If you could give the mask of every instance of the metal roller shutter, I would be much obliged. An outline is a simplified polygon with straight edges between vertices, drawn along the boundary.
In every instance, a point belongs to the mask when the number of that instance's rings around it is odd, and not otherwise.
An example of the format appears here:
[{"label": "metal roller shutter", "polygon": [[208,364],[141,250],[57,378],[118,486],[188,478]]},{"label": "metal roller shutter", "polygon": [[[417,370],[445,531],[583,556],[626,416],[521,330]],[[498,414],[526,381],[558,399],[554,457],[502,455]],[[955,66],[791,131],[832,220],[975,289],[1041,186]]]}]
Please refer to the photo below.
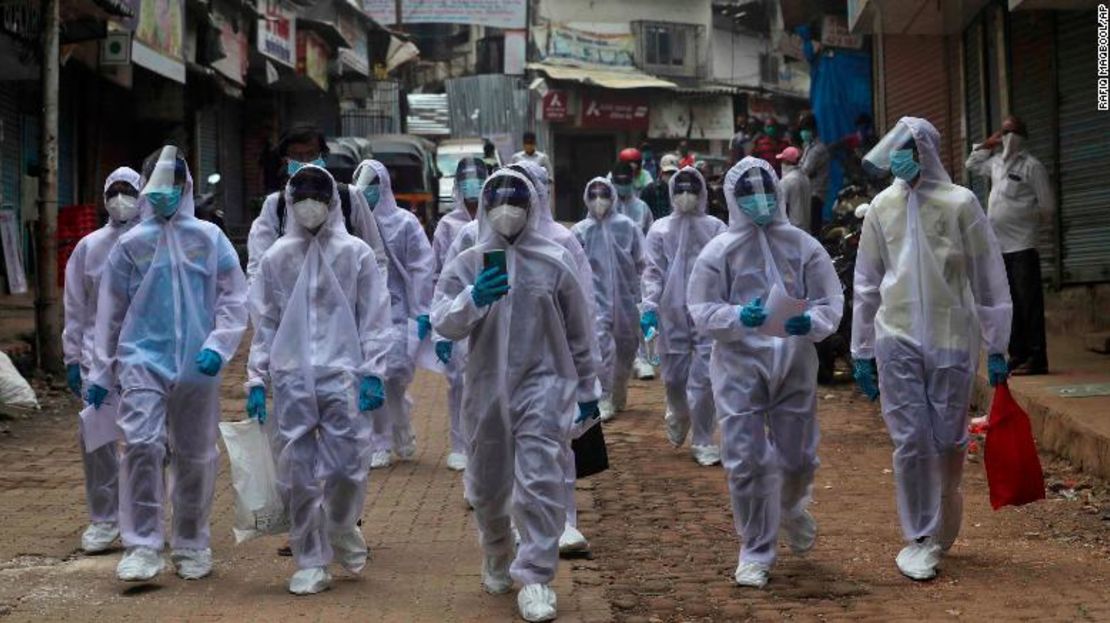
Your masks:
[{"label": "metal roller shutter", "polygon": [[218,172],[219,162],[219,110],[214,106],[209,106],[197,111],[196,116],[196,128],[197,170],[194,174],[194,182],[195,192],[199,194],[207,191],[206,179],[210,174]]},{"label": "metal roller shutter", "polygon": [[945,38],[937,36],[889,36],[884,39],[884,73],[886,108],[886,127],[891,127],[903,116],[921,117],[930,121],[940,133],[942,138],[941,159],[948,172],[953,172],[950,146],[952,125],[948,97],[948,72],[945,66]]},{"label": "metal roller shutter", "polygon": [[1110,193],[1107,189],[1107,173],[1110,169],[1110,114],[1096,110],[1096,16],[1094,11],[1058,12],[1055,46],[1059,79],[1059,167],[1061,192],[1059,201],[1063,226],[1063,283],[1074,283],[1110,281]]},{"label": "metal roller shutter", "polygon": [[[967,143],[965,151],[969,152],[972,145],[979,143],[987,137],[987,114],[988,94],[985,87],[984,74],[984,48],[983,21],[981,17],[971,24],[964,32],[964,49],[965,109],[966,113]],[[989,178],[968,173],[970,188],[977,196],[982,204],[986,207],[989,190]]]},{"label": "metal roller shutter", "polygon": [[21,139],[22,131],[17,94],[17,90],[12,82],[0,82],[0,128],[2,132],[0,139],[0,205],[11,205],[20,215],[20,189],[22,178],[22,154]]},{"label": "metal roller shutter", "polygon": [[[1029,134],[1025,142],[1026,149],[1045,166],[1052,180],[1053,188],[1058,190],[1056,160],[1056,94],[1052,55],[1044,53],[1054,48],[1054,16],[1052,12],[1020,11],[1011,14],[1010,37],[1013,112],[1025,121]],[[1057,237],[1053,227],[1042,227],[1038,248],[1042,263],[1042,273],[1046,279],[1058,284],[1056,265]]]},{"label": "metal roller shutter", "polygon": [[218,171],[221,176],[220,186],[223,194],[219,199],[225,214],[225,222],[229,225],[238,225],[249,226],[251,218],[246,212],[244,200],[244,164],[241,150],[243,143],[243,107],[241,101],[224,97],[221,108],[220,121],[220,154]]}]

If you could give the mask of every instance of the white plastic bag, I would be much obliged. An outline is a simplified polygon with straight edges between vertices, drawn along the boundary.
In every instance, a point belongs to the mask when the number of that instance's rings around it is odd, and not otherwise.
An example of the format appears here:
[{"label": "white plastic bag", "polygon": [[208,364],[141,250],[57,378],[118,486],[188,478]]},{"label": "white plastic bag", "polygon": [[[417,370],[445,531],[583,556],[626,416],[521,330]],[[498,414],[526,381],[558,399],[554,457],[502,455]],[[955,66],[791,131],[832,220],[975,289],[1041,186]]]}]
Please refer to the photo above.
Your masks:
[{"label": "white plastic bag", "polygon": [[221,422],[219,426],[229,457],[232,476],[232,483],[236,494],[235,505],[235,519],[233,531],[237,544],[265,535],[281,534],[289,531],[290,526],[287,509],[283,503],[278,488],[276,466],[267,436],[257,421],[248,419],[236,422]]},{"label": "white plastic bag", "polygon": [[25,408],[38,409],[39,405],[34,391],[18,371],[6,353],[0,352],[0,404],[11,405]]}]

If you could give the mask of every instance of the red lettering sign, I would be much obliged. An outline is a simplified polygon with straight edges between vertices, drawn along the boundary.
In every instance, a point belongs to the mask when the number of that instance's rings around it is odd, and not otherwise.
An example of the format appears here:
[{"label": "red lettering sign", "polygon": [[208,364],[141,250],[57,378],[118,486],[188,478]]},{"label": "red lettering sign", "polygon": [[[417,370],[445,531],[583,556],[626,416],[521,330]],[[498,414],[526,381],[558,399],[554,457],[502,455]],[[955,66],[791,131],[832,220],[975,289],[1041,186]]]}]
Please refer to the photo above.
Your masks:
[{"label": "red lettering sign", "polygon": [[559,122],[567,120],[568,115],[567,96],[567,92],[560,90],[550,90],[543,96],[542,105],[543,118],[548,121],[554,121]]},{"label": "red lettering sign", "polygon": [[647,130],[649,120],[649,109],[647,103],[628,97],[608,95],[588,96],[583,97],[581,121],[582,127],[627,129],[628,130]]}]

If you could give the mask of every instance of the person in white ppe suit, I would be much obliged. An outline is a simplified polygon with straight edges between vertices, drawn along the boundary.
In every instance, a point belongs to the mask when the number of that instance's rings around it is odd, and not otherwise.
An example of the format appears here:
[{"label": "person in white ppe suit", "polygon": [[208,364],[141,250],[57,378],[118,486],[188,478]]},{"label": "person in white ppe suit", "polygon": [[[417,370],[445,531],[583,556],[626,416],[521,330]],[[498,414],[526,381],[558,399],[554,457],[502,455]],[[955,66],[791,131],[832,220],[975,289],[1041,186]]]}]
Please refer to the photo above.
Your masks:
[{"label": "person in white ppe suit", "polygon": [[[147,581],[162,571],[164,483],[169,482],[172,508],[172,558],[179,576],[193,580],[210,574],[212,566],[209,521],[219,454],[216,443],[219,412],[220,368],[233,357],[247,324],[246,285],[235,249],[218,227],[194,217],[193,182],[184,158],[175,147],[169,145],[147,159],[139,204],[143,220],[122,236],[109,253],[98,298],[94,360],[87,400],[100,408],[110,388],[121,387],[117,422],[125,436],[120,483],[120,523],[125,553],[117,566],[117,576],[124,581]],[[168,479],[162,472],[168,464]]]},{"label": "person in white ppe suit", "polygon": [[[609,177],[617,191],[616,212],[633,220],[641,229],[642,233],[646,236],[654,222],[654,216],[648,204],[639,197],[640,192],[635,189],[636,171],[630,162],[619,160],[610,173]],[[655,379],[655,370],[652,361],[654,357],[654,344],[649,344],[641,339],[637,356],[634,362],[635,377],[642,380]]]},{"label": "person in white ppe suit", "polygon": [[[468,157],[459,160],[456,168],[453,195],[453,209],[439,220],[433,237],[432,248],[434,257],[433,282],[437,283],[445,265],[452,244],[466,225],[475,221],[482,184],[489,175],[484,162],[478,158]],[[444,364],[448,383],[448,412],[450,427],[450,450],[446,462],[448,469],[462,471],[466,468],[465,440],[462,432],[461,411],[463,384],[463,372],[465,368],[465,342],[458,345],[437,335],[434,348],[438,359]]]},{"label": "person in white ppe suit", "polygon": [[[65,272],[63,350],[67,371],[67,385],[80,398],[83,394],[83,379],[87,379],[92,365],[97,304],[101,275],[109,253],[121,236],[138,222],[139,208],[140,174],[127,167],[119,167],[107,177],[104,184],[104,204],[110,218],[104,226],[84,237],[78,242],[67,262]],[[91,452],[86,452],[83,436],[79,435],[85,478],[86,501],[90,522],[82,537],[82,549],[89,554],[107,551],[119,535],[118,518],[119,461],[117,444],[109,443]]]},{"label": "person in white ppe suit", "polygon": [[[814,546],[817,525],[807,509],[817,465],[818,426],[816,418],[817,356],[814,344],[837,330],[843,310],[843,290],[826,250],[806,232],[789,223],[779,202],[782,196],[773,167],[764,160],[746,156],[725,175],[724,190],[729,212],[728,232],[712,240],[697,258],[688,287],[688,306],[697,330],[712,339],[711,376],[721,428],[723,460],[728,476],[736,532],[743,542],[734,579],[741,586],[763,587],[776,557],[776,542],[781,523],[793,552],[803,555]],[[805,311],[781,320],[766,303],[784,300],[783,296],[804,302]]]},{"label": "person in white ppe suit", "polygon": [[645,337],[657,333],[667,402],[665,421],[668,441],[680,448],[693,424],[692,453],[698,464],[709,466],[720,462],[720,451],[713,439],[716,418],[709,372],[710,340],[696,329],[688,312],[686,299],[689,276],[698,255],[713,238],[726,230],[724,223],[706,214],[708,196],[704,178],[692,167],[685,167],[671,178],[669,189],[673,208],[672,214],[654,223],[645,240],[645,268],[642,275],[641,329]]},{"label": "person in white ppe suit", "polygon": [[382,380],[392,340],[388,288],[368,244],[345,232],[335,180],[323,169],[308,164],[292,176],[285,191],[292,218],[289,230],[263,256],[250,295],[257,322],[248,363],[248,414],[262,423],[266,422],[266,387],[272,388],[281,452],[278,459],[279,483],[290,504],[291,546],[298,569],[288,585],[292,594],[315,594],[330,586],[328,565],[336,554],[342,567],[358,574],[366,564],[367,548],[356,522],[362,510],[370,458],[370,423],[360,412],[380,408],[384,401]]},{"label": "person in white ppe suit", "polygon": [[[467,492],[479,527],[479,538],[484,554],[482,569],[484,589],[495,594],[509,591],[515,578],[523,587],[517,597],[521,615],[530,622],[554,619],[557,599],[550,587],[558,563],[558,541],[564,527],[564,486],[558,458],[574,421],[596,417],[600,388],[596,374],[592,310],[569,253],[538,230],[540,215],[547,210],[527,176],[505,169],[487,179],[478,213],[479,241],[449,262],[440,278],[432,319],[435,330],[450,340],[468,339],[469,355],[465,374],[463,420],[468,442]],[[520,531],[521,543],[514,560],[510,513]]]},{"label": "person in white ppe suit", "polygon": [[968,442],[968,408],[982,341],[987,352],[990,383],[1003,382],[1007,372],[1004,354],[1009,336],[1012,308],[1002,256],[986,215],[972,191],[952,183],[939,158],[940,135],[927,120],[905,117],[864,157],[864,167],[873,174],[892,172],[896,179],[872,201],[864,222],[855,268],[852,346],[857,384],[873,400],[881,395],[883,415],[894,444],[893,458],[898,508],[906,544],[895,560],[902,574],[916,580],[933,579],[942,555],[954,543],[960,527],[962,512],[961,480]]},{"label": "person in white ppe suit", "polygon": [[787,218],[792,225],[808,233],[810,230],[812,208],[811,195],[811,183],[805,172],[798,164],[801,155],[799,150],[795,147],[788,147],[775,157],[780,161],[783,175],[779,185],[780,193],[778,201],[780,210],[784,211]]},{"label": "person in white ppe suit", "polygon": [[428,316],[433,288],[434,257],[430,243],[420,223],[412,213],[398,206],[393,193],[389,174],[384,164],[375,160],[364,160],[354,172],[353,184],[363,195],[373,212],[381,234],[388,263],[388,283],[394,332],[394,344],[388,357],[385,378],[386,405],[373,415],[372,445],[374,449],[371,466],[377,468],[390,466],[393,453],[401,460],[412,460],[416,450],[411,418],[412,401],[406,392],[415,374],[415,362],[409,348],[410,336],[415,334],[420,341],[429,339],[432,329]]}]

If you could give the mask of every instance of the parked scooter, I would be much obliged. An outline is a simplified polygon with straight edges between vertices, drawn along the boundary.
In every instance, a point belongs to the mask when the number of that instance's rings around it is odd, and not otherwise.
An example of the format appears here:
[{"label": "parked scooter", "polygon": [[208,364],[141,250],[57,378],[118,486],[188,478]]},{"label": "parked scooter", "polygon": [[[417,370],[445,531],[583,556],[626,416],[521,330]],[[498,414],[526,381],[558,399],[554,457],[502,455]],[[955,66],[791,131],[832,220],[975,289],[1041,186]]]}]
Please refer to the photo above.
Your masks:
[{"label": "parked scooter", "polygon": [[219,186],[222,176],[218,173],[212,173],[206,179],[206,192],[194,197],[195,208],[195,214],[197,218],[213,223],[226,233],[224,213],[218,200],[220,192]]}]

